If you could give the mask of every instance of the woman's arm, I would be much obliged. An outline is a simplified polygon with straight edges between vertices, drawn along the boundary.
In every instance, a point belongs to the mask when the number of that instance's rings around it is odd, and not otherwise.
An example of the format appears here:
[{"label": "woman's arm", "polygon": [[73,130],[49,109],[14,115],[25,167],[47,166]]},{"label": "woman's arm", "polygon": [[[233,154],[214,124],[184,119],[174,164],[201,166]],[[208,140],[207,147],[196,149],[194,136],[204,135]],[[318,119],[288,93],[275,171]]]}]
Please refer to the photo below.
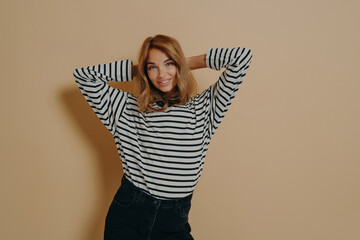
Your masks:
[{"label": "woman's arm", "polygon": [[111,87],[107,82],[112,81],[132,81],[131,73],[132,61],[130,60],[123,60],[121,61],[117,61],[106,64],[102,64],[74,69],[74,73],[75,81],[83,95],[95,113],[109,131],[114,135],[117,124],[119,118],[125,105],[127,94],[116,88]]},{"label": "woman's arm", "polygon": [[136,76],[138,69],[138,65],[134,65],[133,63],[131,70],[132,78]]},{"label": "woman's arm", "polygon": [[206,68],[206,54],[203,54],[201,55],[189,57],[187,58],[187,62],[190,69],[191,70],[193,70],[201,68]]},{"label": "woman's arm", "polygon": [[234,98],[246,74],[252,59],[252,53],[250,49],[241,47],[236,47],[234,48],[213,48],[208,50],[205,59],[207,67],[218,71],[225,67],[225,70],[220,75],[216,83],[212,85],[201,94],[198,96],[198,104],[202,105],[205,112],[209,119],[209,124],[208,128],[211,136],[219,126]]}]

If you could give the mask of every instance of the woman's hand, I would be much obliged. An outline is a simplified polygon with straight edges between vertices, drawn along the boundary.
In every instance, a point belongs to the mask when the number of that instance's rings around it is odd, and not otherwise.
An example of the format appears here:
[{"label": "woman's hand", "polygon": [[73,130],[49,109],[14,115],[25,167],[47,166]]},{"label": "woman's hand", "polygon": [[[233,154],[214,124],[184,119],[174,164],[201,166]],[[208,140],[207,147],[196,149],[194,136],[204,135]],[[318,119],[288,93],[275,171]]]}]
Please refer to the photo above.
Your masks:
[{"label": "woman's hand", "polygon": [[203,55],[194,56],[185,58],[187,59],[188,67],[191,69],[189,70],[193,70],[201,68],[206,68],[206,54],[201,54]]}]

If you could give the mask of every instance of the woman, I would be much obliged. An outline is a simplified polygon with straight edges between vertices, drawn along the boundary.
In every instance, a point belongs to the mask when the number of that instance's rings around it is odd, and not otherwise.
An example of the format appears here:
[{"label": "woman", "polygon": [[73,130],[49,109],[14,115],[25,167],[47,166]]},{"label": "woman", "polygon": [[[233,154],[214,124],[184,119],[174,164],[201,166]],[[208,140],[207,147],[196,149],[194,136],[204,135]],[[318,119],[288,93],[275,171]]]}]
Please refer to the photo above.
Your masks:
[{"label": "woman", "polygon": [[[186,58],[177,40],[166,35],[156,35],[145,40],[139,52],[138,65],[134,65],[130,59],[76,69],[74,72],[75,80],[84,96],[98,117],[114,137],[124,172],[121,185],[116,193],[106,216],[104,239],[142,240],[147,239],[193,239],[188,219],[193,192],[202,172],[205,156],[212,136],[224,117],[246,73],[252,58],[251,50],[244,48],[211,48],[204,54]],[[206,67],[217,70],[225,68],[216,82],[200,94],[194,94],[196,84],[190,70]],[[138,97],[105,84],[109,81],[131,81],[135,76],[140,92]]]}]

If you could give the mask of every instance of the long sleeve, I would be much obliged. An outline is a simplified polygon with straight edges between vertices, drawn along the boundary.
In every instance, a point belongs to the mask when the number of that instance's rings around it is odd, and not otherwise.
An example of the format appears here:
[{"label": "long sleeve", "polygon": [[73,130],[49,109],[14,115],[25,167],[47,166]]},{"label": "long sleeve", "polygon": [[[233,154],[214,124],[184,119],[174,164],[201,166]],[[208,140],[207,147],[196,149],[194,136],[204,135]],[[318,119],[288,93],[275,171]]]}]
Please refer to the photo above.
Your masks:
[{"label": "long sleeve", "polygon": [[116,128],[117,122],[122,112],[126,102],[127,94],[119,89],[114,88],[107,84],[108,81],[132,81],[132,76],[131,74],[132,60],[123,60],[121,61],[117,61],[106,64],[101,64],[93,66],[78,68],[74,70],[73,74],[76,82],[80,90],[95,113],[108,130],[114,135]]},{"label": "long sleeve", "polygon": [[206,56],[206,63],[207,67],[218,71],[222,68],[227,68],[221,74],[216,82],[198,96],[198,100],[205,110],[207,129],[209,132],[209,137],[211,137],[219,126],[230,106],[249,67],[252,58],[252,54],[250,49],[239,47],[235,48],[213,48],[208,50]]}]

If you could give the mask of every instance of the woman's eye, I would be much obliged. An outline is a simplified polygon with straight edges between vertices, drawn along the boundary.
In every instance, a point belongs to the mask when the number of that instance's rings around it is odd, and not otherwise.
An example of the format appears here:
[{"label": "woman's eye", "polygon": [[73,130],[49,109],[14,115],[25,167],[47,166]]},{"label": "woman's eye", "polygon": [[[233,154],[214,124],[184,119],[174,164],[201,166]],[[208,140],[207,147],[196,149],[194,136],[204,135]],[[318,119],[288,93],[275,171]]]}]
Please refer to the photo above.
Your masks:
[{"label": "woman's eye", "polygon": [[174,64],[173,62],[169,62],[168,61],[167,66],[170,66]]},{"label": "woman's eye", "polygon": [[155,68],[155,66],[152,66],[148,67],[149,70],[151,70]]}]

